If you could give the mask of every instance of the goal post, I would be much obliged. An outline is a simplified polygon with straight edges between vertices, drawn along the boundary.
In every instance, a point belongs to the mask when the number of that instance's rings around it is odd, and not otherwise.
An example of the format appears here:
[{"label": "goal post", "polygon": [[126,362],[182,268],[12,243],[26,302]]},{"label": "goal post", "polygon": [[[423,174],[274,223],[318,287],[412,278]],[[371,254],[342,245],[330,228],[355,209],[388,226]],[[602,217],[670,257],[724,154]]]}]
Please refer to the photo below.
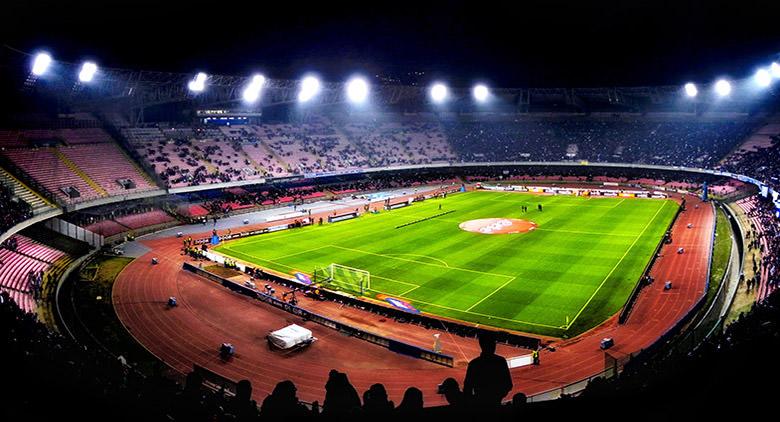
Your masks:
[{"label": "goal post", "polygon": [[333,263],[323,268],[315,268],[314,273],[314,283],[326,284],[340,289],[354,292],[363,295],[366,291],[370,289],[370,274],[368,271],[335,263]]}]

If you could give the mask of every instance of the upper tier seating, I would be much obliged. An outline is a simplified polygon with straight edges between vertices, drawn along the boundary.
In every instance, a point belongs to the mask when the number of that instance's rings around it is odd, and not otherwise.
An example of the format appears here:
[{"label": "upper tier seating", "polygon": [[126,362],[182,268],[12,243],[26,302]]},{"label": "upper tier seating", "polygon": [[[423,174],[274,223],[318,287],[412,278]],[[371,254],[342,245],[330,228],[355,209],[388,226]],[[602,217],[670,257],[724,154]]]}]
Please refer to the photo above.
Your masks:
[{"label": "upper tier seating", "polygon": [[[85,144],[59,148],[62,153],[111,195],[115,195],[154,189],[156,189],[141,172],[139,168],[113,143],[100,143],[98,144]],[[127,179],[135,183],[135,189],[126,189],[118,183],[116,179]]]},{"label": "upper tier seating", "polygon": [[[71,202],[95,199],[100,198],[100,194],[88,184],[85,180],[57,156],[55,148],[40,148],[38,149],[18,149],[6,150],[5,154],[20,168],[63,202]],[[75,187],[80,193],[80,198],[74,199],[69,198],[61,189]]]}]

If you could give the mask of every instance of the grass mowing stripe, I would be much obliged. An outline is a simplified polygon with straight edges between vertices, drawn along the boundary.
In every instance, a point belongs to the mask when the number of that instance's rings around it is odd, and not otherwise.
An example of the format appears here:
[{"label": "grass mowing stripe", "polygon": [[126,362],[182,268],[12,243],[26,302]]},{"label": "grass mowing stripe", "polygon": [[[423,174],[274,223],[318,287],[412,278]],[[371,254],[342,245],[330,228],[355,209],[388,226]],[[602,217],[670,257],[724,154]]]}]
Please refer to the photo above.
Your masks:
[{"label": "grass mowing stripe", "polygon": [[658,209],[651,220],[647,223],[643,229],[623,255],[617,263],[610,271],[597,288],[589,298],[572,320],[568,323],[567,328],[574,324],[574,323],[583,311],[590,303],[609,278],[614,272],[625,258],[637,242],[642,236],[655,219],[662,209],[666,206],[667,202],[665,200]]}]

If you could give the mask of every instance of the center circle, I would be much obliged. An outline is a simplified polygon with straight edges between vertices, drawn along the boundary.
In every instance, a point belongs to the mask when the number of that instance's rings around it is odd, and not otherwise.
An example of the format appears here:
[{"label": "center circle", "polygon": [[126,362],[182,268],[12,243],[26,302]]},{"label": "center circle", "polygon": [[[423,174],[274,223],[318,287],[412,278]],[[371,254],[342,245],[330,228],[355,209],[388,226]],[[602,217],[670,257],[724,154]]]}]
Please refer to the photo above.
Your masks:
[{"label": "center circle", "polygon": [[459,228],[466,231],[483,234],[511,234],[524,233],[535,229],[538,225],[531,221],[519,219],[505,218],[488,218],[484,219],[478,219],[466,221],[459,224]]}]

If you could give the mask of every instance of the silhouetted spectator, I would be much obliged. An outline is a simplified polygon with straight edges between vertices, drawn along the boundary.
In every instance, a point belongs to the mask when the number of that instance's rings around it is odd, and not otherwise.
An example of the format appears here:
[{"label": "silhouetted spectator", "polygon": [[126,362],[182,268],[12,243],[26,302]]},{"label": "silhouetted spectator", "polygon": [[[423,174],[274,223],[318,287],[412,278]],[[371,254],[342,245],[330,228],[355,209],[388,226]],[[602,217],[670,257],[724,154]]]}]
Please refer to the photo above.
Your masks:
[{"label": "silhouetted spectator", "polygon": [[394,409],[394,403],[388,399],[388,396],[384,385],[378,383],[373,385],[363,393],[363,411],[369,414],[386,414]]},{"label": "silhouetted spectator", "polygon": [[458,407],[463,405],[463,394],[460,388],[458,383],[455,379],[450,377],[443,381],[440,387],[440,392],[444,395],[446,400],[449,405],[454,407]]},{"label": "silhouetted spectator", "polygon": [[353,414],[359,411],[361,407],[360,399],[358,394],[354,387],[350,384],[346,374],[335,370],[331,370],[325,387],[326,391],[325,399],[323,403],[323,414],[330,416],[336,415],[339,416]]},{"label": "silhouetted spectator", "polygon": [[233,415],[237,421],[249,421],[258,420],[259,414],[256,402],[251,399],[252,387],[249,380],[242,380],[237,383],[237,388],[236,395],[228,403],[226,407],[226,412]]},{"label": "silhouetted spectator", "polygon": [[311,416],[311,412],[303,405],[300,402],[296,394],[297,390],[292,381],[287,380],[278,383],[271,394],[267,396],[262,405],[261,412],[263,418],[267,420],[281,421],[286,420],[299,420]]},{"label": "silhouetted spectator", "polygon": [[489,332],[483,332],[479,338],[479,343],[482,350],[480,356],[474,359],[469,363],[464,383],[464,394],[472,403],[482,406],[497,406],[501,404],[501,400],[508,394],[513,386],[506,359],[495,354],[496,346],[495,334]]},{"label": "silhouetted spectator", "polygon": [[417,414],[423,411],[423,396],[422,391],[415,387],[409,387],[405,392],[402,401],[396,410],[400,413],[407,415]]}]

